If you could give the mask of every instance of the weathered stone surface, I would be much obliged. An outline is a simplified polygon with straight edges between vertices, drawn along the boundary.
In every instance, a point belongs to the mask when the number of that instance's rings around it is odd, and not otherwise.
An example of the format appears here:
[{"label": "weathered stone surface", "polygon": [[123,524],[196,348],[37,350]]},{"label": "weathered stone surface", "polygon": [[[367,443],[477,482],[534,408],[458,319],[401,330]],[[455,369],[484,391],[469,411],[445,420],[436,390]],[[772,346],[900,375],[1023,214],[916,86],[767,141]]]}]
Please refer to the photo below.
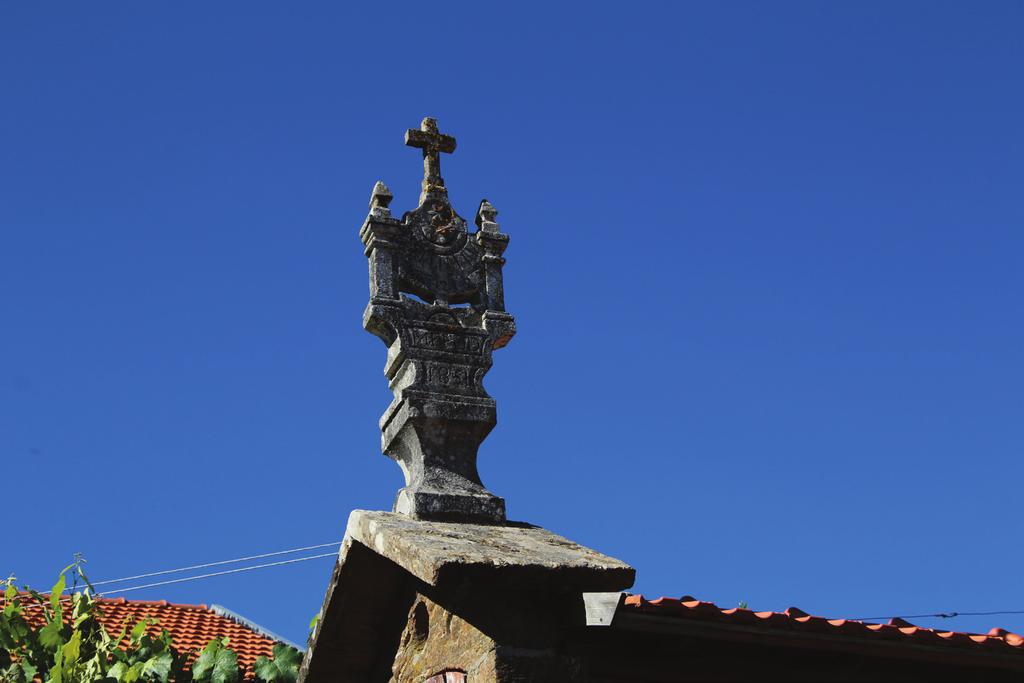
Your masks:
[{"label": "weathered stone surface", "polygon": [[524,590],[534,592],[570,591],[574,593],[624,590],[632,585],[636,573],[629,565],[538,527],[522,524],[502,526],[418,521],[399,514],[356,510],[350,516],[346,536],[373,550],[431,586],[453,585],[469,579],[486,581],[491,590]]},{"label": "weathered stone surface", "polygon": [[394,510],[421,519],[502,523],[505,519],[504,501],[483,487],[476,465],[478,447],[496,423],[496,404],[483,388],[482,380],[492,363],[492,351],[507,344],[516,331],[513,317],[505,311],[502,269],[508,236],[500,232],[494,207],[483,199],[476,215],[477,232],[469,234],[466,221],[452,209],[440,170],[440,153],[453,153],[456,139],[438,132],[436,121],[426,118],[419,129],[406,132],[406,144],[424,149],[424,178],[418,207],[397,219],[390,214],[391,192],[381,181],[374,186],[369,213],[360,231],[370,269],[370,301],[363,318],[364,327],[389,346],[385,372],[395,398],[381,419],[382,451],[401,465],[407,483],[396,499]]},{"label": "weathered stone surface", "polygon": [[464,620],[423,595],[419,595],[409,614],[392,670],[392,683],[421,683],[441,671],[455,669],[465,672],[470,682],[495,681],[495,641]]},{"label": "weathered stone surface", "polygon": [[572,655],[555,651],[551,648],[520,647],[499,642],[466,620],[424,595],[418,595],[409,615],[394,664],[391,683],[422,683],[442,671],[458,670],[466,673],[466,680],[475,683],[571,683],[582,679],[582,660]]}]

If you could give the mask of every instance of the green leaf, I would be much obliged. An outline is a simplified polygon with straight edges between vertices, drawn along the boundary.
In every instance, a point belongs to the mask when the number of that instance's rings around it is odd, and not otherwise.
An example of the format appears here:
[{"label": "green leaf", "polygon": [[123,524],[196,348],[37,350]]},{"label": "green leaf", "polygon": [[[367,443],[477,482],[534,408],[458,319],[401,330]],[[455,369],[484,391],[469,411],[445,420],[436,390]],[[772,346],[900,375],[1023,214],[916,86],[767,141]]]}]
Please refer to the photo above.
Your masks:
[{"label": "green leaf", "polygon": [[170,633],[165,629],[161,629],[159,640],[164,644],[164,648],[169,650],[172,645],[172,638]]},{"label": "green leaf", "polygon": [[51,590],[50,601],[52,609],[56,611],[59,609],[59,605],[60,599],[66,587],[66,577],[64,572],[61,572],[60,576],[56,583]]},{"label": "green leaf", "polygon": [[254,662],[254,671],[257,679],[270,683],[275,683],[276,679],[277,671],[270,659],[261,654]]},{"label": "green leaf", "polygon": [[259,657],[254,664],[254,671],[258,679],[270,683],[294,683],[297,679],[302,660],[302,654],[295,648],[278,642],[273,648],[273,661],[264,656]]},{"label": "green leaf", "polygon": [[203,649],[191,668],[194,680],[198,683],[205,683],[209,681],[216,658],[216,651],[220,649],[221,645],[220,640],[211,640]]},{"label": "green leaf", "polygon": [[0,643],[9,649],[25,642],[28,637],[31,633],[31,628],[20,614],[12,615],[0,614]]},{"label": "green leaf", "polygon": [[319,621],[321,616],[319,611],[311,620],[308,627],[310,631],[314,630],[314,629]]},{"label": "green leaf", "polygon": [[0,671],[0,681],[7,683],[25,683],[24,677],[18,664],[11,664],[6,670]]},{"label": "green leaf", "polygon": [[11,621],[6,614],[0,613],[0,657],[4,656],[6,652],[16,647],[16,642],[12,627]]},{"label": "green leaf", "polygon": [[62,663],[73,665],[78,662],[81,650],[82,636],[82,631],[75,630],[69,641],[61,648]]},{"label": "green leaf", "polygon": [[127,669],[122,680],[122,683],[135,683],[142,675],[144,664],[141,662],[137,662]]},{"label": "green leaf", "polygon": [[13,583],[8,583],[7,587],[5,590],[5,600],[9,601],[13,600],[17,595],[18,592],[17,589]]},{"label": "green leaf", "polygon": [[116,680],[121,681],[129,666],[122,661],[118,661],[107,671],[107,676]]},{"label": "green leaf", "polygon": [[170,673],[173,662],[173,658],[170,652],[165,651],[160,654],[153,657],[146,661],[143,670],[143,675],[149,677],[153,677],[162,683],[166,683]]},{"label": "green leaf", "polygon": [[237,683],[241,678],[241,673],[238,664],[237,656],[234,651],[225,648],[218,654],[217,663],[212,676],[212,683]]},{"label": "green leaf", "polygon": [[136,644],[140,641],[145,632],[147,625],[146,620],[139,620],[131,630],[130,634],[132,642]]},{"label": "green leaf", "polygon": [[42,646],[48,650],[55,652],[64,643],[61,631],[61,623],[57,621],[52,621],[44,626],[38,631],[39,641]]},{"label": "green leaf", "polygon": [[[20,602],[16,595],[12,597],[7,597],[5,594],[5,605],[2,614],[9,617],[22,612]],[[5,593],[9,593],[11,588],[9,588]]]},{"label": "green leaf", "polygon": [[20,662],[20,668],[25,681],[32,681],[35,677],[38,671],[37,667],[26,661]]},{"label": "green leaf", "polygon": [[121,629],[117,635],[113,639],[113,643],[119,644],[125,638],[128,628],[130,622],[130,618],[126,617],[123,622]]},{"label": "green leaf", "polygon": [[196,683],[237,683],[242,676],[238,666],[236,653],[227,648],[228,638],[222,640],[212,640],[203,650],[192,667],[193,678]]}]

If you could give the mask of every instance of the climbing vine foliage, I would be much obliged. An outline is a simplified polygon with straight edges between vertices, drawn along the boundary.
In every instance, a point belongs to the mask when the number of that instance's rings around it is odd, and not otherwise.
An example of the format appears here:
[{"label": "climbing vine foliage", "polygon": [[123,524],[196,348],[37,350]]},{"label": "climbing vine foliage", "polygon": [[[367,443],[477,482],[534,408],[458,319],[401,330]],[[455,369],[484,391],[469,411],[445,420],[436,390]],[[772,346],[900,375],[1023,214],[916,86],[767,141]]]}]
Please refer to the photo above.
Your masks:
[{"label": "climbing vine foliage", "polygon": [[[151,634],[151,627],[160,625],[154,620],[126,621],[116,633],[109,633],[97,617],[101,607],[78,561],[63,570],[48,596],[26,587],[20,590],[15,586],[13,577],[0,584],[4,597],[0,620],[0,683],[241,683],[243,673],[227,638],[211,640],[200,652],[179,652],[173,647],[170,634],[163,629],[158,637]],[[279,643],[273,647],[273,658],[259,657],[254,666],[255,679],[263,683],[296,683],[302,653],[292,647]],[[67,594],[68,576],[84,588]],[[28,618],[29,610],[40,617]]]}]

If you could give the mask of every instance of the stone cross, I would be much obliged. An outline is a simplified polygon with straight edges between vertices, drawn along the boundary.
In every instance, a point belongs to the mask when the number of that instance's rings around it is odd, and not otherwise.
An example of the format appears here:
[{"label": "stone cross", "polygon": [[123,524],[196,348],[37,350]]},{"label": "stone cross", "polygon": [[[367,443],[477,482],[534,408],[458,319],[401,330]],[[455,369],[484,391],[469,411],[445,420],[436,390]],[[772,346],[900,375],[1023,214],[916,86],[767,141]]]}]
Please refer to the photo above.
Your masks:
[{"label": "stone cross", "polygon": [[477,230],[470,234],[466,221],[452,209],[440,172],[439,154],[454,152],[455,138],[439,133],[435,119],[425,118],[419,129],[406,132],[406,144],[424,149],[424,177],[418,206],[398,219],[390,214],[391,191],[380,181],[373,188],[368,215],[360,231],[370,269],[370,301],[363,318],[364,328],[381,338],[388,347],[385,374],[395,397],[380,420],[383,453],[400,463],[407,484],[399,492],[393,510],[418,519],[494,523],[505,522],[505,501],[485,488],[480,480],[476,463],[478,447],[496,423],[496,403],[484,390],[482,380],[492,363],[492,351],[506,345],[516,331],[513,317],[505,311],[502,270],[508,238],[496,222],[497,210],[486,200],[481,201],[475,220]]},{"label": "stone cross", "polygon": [[424,177],[422,185],[421,203],[424,195],[432,193],[447,194],[443,179],[440,174],[440,153],[454,153],[456,146],[456,141],[454,137],[440,133],[435,119],[428,117],[423,119],[420,129],[407,129],[405,136],[405,144],[409,146],[423,149],[424,169]]}]

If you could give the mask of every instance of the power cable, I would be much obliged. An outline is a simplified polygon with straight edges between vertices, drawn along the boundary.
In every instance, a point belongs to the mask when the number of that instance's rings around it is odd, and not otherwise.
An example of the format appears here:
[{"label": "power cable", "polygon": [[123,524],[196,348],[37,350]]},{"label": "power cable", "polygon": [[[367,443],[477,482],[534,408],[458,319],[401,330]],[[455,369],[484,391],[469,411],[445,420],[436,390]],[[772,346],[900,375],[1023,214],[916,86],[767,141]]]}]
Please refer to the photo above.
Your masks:
[{"label": "power cable", "polygon": [[169,580],[156,582],[124,588],[114,588],[98,595],[106,596],[111,593],[121,593],[149,588],[225,575],[284,565],[322,558],[331,557],[336,557],[338,553],[325,553],[316,555],[232,569]]},{"label": "power cable", "polygon": [[983,616],[1006,615],[1015,615],[1024,614],[1024,610],[1004,610],[1000,611],[957,611],[910,615],[897,615],[853,618],[852,621],[885,621],[896,618],[906,619],[929,618],[936,618],[949,619],[961,616]]},{"label": "power cable", "polygon": [[[177,573],[253,560],[311,550],[332,546],[340,546],[340,541],[265,553],[219,561],[153,572],[114,579],[91,582],[92,587],[106,585]],[[65,591],[73,590],[74,586],[65,588]]]}]

